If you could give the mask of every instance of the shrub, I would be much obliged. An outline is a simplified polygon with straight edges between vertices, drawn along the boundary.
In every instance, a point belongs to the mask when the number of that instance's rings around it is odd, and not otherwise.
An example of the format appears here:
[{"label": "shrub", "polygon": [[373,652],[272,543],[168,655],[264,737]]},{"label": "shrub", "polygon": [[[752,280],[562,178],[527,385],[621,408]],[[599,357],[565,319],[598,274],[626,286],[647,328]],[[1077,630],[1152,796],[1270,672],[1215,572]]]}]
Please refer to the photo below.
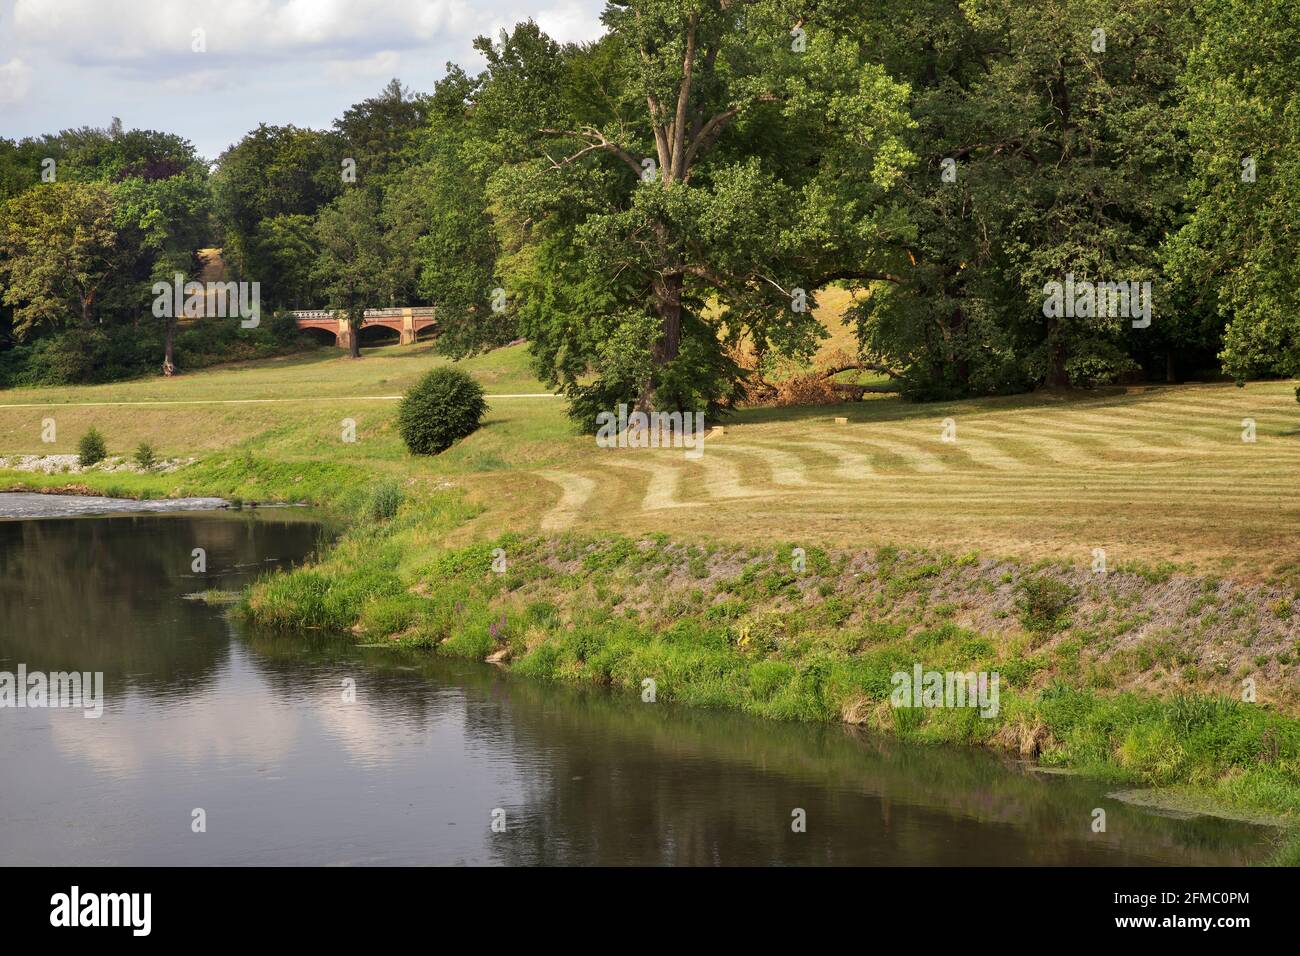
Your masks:
[{"label": "shrub", "polygon": [[157,462],[156,456],[153,448],[148,442],[141,442],[137,448],[134,455],[134,459],[137,465],[144,471],[148,471],[152,469]]},{"label": "shrub", "polygon": [[101,434],[93,426],[79,439],[78,446],[79,464],[83,467],[89,467],[103,460],[108,455],[105,442]]},{"label": "shrub", "polygon": [[412,454],[438,454],[450,447],[453,443],[477,430],[487,407],[482,388],[470,375],[458,369],[443,367],[429,372],[406,393],[399,408],[398,424],[403,440]]},{"label": "shrub", "polygon": [[1068,609],[1075,596],[1074,588],[1047,575],[1023,580],[1017,587],[1019,594],[1015,602],[1022,625],[1029,631],[1050,632],[1060,630],[1068,624],[1069,617]]},{"label": "shrub", "polygon": [[376,485],[367,502],[366,510],[369,517],[376,521],[389,519],[396,515],[404,499],[404,493],[399,485],[393,481],[383,481]]},{"label": "shrub", "polygon": [[[135,376],[157,374],[163,352],[163,332],[160,323],[145,327],[123,324],[84,329],[77,327],[48,333],[32,341],[0,350],[0,388],[102,383]],[[183,372],[222,362],[267,357],[316,347],[310,338],[298,331],[293,315],[277,313],[252,330],[225,319],[199,319],[176,330],[175,349],[177,367]]]}]

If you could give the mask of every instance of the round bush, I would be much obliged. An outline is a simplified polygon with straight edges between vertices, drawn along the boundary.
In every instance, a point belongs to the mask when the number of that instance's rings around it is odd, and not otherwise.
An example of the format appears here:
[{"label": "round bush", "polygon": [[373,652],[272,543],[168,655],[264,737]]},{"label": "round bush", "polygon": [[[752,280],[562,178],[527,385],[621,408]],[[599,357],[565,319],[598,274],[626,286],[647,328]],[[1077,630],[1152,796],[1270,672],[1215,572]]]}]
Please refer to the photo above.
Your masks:
[{"label": "round bush", "polygon": [[415,384],[404,396],[398,411],[398,426],[404,442],[412,454],[438,454],[478,429],[487,407],[482,387],[467,373],[450,367],[443,367],[431,371]]},{"label": "round bush", "polygon": [[100,433],[92,426],[79,440],[78,444],[79,458],[79,466],[88,467],[101,462],[107,455],[106,443]]}]

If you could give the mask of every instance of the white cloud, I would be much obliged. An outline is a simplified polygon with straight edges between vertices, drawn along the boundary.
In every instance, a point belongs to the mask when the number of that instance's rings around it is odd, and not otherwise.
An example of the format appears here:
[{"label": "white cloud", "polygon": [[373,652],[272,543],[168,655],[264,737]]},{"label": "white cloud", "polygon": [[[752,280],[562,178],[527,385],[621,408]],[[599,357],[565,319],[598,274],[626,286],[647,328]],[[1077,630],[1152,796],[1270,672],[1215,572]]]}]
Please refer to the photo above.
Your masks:
[{"label": "white cloud", "polygon": [[376,53],[364,59],[332,61],[328,64],[327,71],[329,78],[335,82],[340,82],[356,77],[380,78],[385,79],[396,76],[401,72],[401,54],[396,51],[384,50]]},{"label": "white cloud", "polygon": [[[195,73],[213,68],[213,61],[231,66],[287,58],[337,65],[355,62],[361,71],[378,57],[431,49],[466,51],[473,37],[531,17],[558,41],[590,40],[600,35],[600,0],[368,0],[14,0],[11,44],[70,64],[110,66],[152,81],[157,74]],[[204,52],[193,51],[195,30],[204,32]]]},{"label": "white cloud", "polygon": [[[160,60],[175,61],[206,56],[239,59],[275,54],[290,55],[338,54],[350,50],[363,57],[383,49],[411,48],[473,30],[478,16],[461,0],[17,0],[13,13],[14,41],[42,48],[61,58],[146,67]],[[193,30],[205,30],[207,53],[197,54],[191,48]]]},{"label": "white cloud", "polygon": [[[128,126],[172,130],[190,138],[205,156],[213,157],[260,121],[324,127],[352,103],[374,94],[385,79],[395,76],[412,89],[428,92],[449,60],[475,73],[483,63],[471,46],[474,38],[531,18],[559,42],[595,40],[602,32],[599,16],[605,0],[0,0],[0,64],[0,102],[6,108],[4,136],[24,136],[84,125],[102,125],[119,115]],[[206,53],[192,52],[193,30],[205,30]],[[40,103],[20,100],[32,88],[40,90]]]},{"label": "white cloud", "polygon": [[15,58],[6,63],[0,65],[0,103],[8,104],[21,102],[26,96],[30,89],[32,70],[19,58]]},{"label": "white cloud", "polygon": [[546,7],[534,13],[522,13],[515,17],[516,21],[526,19],[530,15],[548,35],[560,42],[577,42],[594,40],[603,33],[603,26],[599,20],[599,6],[577,0],[569,0]]}]

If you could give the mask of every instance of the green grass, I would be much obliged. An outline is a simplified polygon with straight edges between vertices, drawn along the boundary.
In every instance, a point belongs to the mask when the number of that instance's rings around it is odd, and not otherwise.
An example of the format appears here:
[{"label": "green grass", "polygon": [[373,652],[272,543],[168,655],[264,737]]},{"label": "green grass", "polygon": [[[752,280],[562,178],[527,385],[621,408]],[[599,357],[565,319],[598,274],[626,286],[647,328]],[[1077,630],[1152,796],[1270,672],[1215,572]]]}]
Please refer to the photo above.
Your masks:
[{"label": "green grass", "polygon": [[[0,454],[74,454],[76,438],[93,425],[105,436],[110,454],[125,454],[147,441],[159,458],[198,457],[199,461],[173,472],[148,474],[115,473],[43,474],[0,469],[0,487],[56,488],[75,484],[102,493],[110,488],[132,498],[212,494],[254,501],[307,501],[348,510],[376,479],[405,486],[457,474],[479,475],[546,458],[549,449],[573,437],[559,399],[501,399],[490,409],[479,435],[435,458],[411,458],[395,430],[396,402],[372,397],[398,395],[427,369],[447,362],[424,344],[369,349],[360,362],[332,350],[213,369],[169,379],[149,379],[99,386],[0,392],[0,405],[23,405],[0,408]],[[540,393],[547,390],[528,373],[526,352],[518,346],[460,363],[483,383],[489,394]],[[287,398],[295,400],[268,404],[198,404],[86,405],[73,403],[149,402],[240,402]],[[56,421],[58,442],[41,442],[42,421],[49,416]],[[356,422],[356,442],[344,442],[344,418]]]},{"label": "green grass", "polygon": [[[0,470],[4,485],[117,487],[129,494],[170,495],[206,490],[258,500],[337,500],[347,485],[384,477],[404,484],[453,482],[485,509],[474,535],[514,529],[601,529],[648,535],[665,529],[696,542],[792,540],[804,547],[853,546],[867,532],[874,543],[1089,565],[1095,548],[1105,549],[1110,569],[1133,568],[1155,579],[1191,568],[1204,575],[1300,583],[1300,565],[1292,546],[1300,515],[1293,479],[1300,467],[1300,411],[1288,382],[1098,390],[1066,398],[1056,393],[914,406],[889,395],[829,408],[750,409],[734,414],[697,462],[669,450],[598,451],[567,422],[562,399],[496,398],[478,432],[438,457],[407,456],[396,431],[394,396],[444,360],[422,345],[375,348],[353,362],[334,349],[182,375],[79,388],[33,389],[0,393],[0,418],[0,454],[72,453],[76,438],[92,425],[105,435],[110,454],[126,454],[147,441],[161,458],[198,456],[200,462],[167,474],[40,476]],[[525,345],[493,351],[462,363],[492,395],[546,392],[529,371]],[[85,402],[247,401],[291,398],[274,404],[78,405]],[[1255,444],[1240,441],[1240,421],[1250,416],[1258,424]],[[42,420],[55,418],[58,442],[42,443]],[[941,421],[957,422],[957,442],[941,442]],[[357,442],[342,441],[345,418],[356,423]]]}]

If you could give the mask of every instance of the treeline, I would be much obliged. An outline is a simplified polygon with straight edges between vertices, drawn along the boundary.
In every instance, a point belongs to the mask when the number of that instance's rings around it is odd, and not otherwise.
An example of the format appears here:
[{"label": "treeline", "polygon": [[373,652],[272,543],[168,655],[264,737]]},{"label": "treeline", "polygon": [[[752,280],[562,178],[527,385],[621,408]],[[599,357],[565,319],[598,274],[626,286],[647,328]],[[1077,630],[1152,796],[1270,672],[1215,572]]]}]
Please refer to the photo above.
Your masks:
[{"label": "treeline", "polygon": [[[610,3],[605,14],[608,36],[590,47],[560,47],[526,25],[484,51],[489,64],[467,95],[466,117],[491,165],[485,190],[499,245],[498,272],[543,371],[568,388],[582,417],[625,400],[689,408],[727,399],[737,377],[727,345],[744,341],[764,362],[779,354],[811,355],[821,330],[801,308],[830,282],[852,288],[861,365],[887,372],[911,397],[934,398],[1144,379],[1294,375],[1300,368],[1300,81],[1300,26],[1293,0],[1067,0],[888,0],[828,3]],[[1151,283],[1150,321],[1082,301],[1045,309],[1051,283]]]},{"label": "treeline", "polygon": [[100,382],[161,369],[167,371],[271,354],[302,345],[294,322],[271,318],[256,329],[239,329],[237,322],[199,321],[177,328],[176,316],[155,317],[153,283],[197,276],[202,267],[197,251],[212,244],[215,230],[208,167],[184,138],[164,132],[124,129],[116,119],[107,129],[84,128],[17,142],[0,139],[0,387]]},{"label": "treeline", "polygon": [[[476,76],[452,65],[429,94],[412,94],[395,81],[323,131],[261,126],[224,153],[209,176],[184,144],[160,134],[85,131],[0,147],[0,226],[5,331],[16,339],[103,313],[125,322],[149,300],[130,287],[193,253],[203,230],[241,278],[262,282],[264,308],[329,307],[353,314],[379,304],[437,305],[441,348],[455,356],[526,336],[540,376],[568,393],[580,421],[625,402],[660,408],[716,408],[737,396],[742,352],[767,363],[812,355],[824,333],[811,314],[817,291],[835,283],[852,289],[860,366],[889,374],[909,397],[937,398],[1122,381],[1293,375],[1300,371],[1300,25],[1292,0],[881,0],[867,8],[854,0],[630,0],[608,3],[599,42],[559,45],[530,22],[475,45],[487,64]],[[19,214],[88,217],[149,251],[116,268],[110,291],[73,284],[36,296],[11,269],[16,201]],[[1100,282],[1150,288],[1149,320],[1082,293]],[[73,173],[59,193],[39,182],[40,163],[56,140]],[[1052,282],[1079,293],[1080,301],[1044,308]],[[136,196],[108,217],[104,192]]]}]

